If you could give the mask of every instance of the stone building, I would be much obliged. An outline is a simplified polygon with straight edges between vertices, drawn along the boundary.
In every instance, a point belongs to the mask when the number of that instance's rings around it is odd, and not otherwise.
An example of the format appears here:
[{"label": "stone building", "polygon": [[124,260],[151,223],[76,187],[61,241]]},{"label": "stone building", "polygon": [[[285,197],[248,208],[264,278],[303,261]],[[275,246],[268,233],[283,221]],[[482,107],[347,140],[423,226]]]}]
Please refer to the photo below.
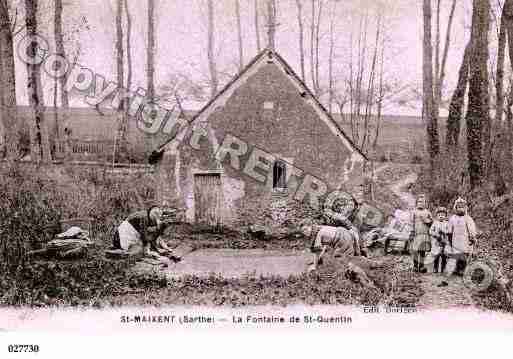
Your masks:
[{"label": "stone building", "polygon": [[190,118],[179,121],[173,135],[153,152],[149,162],[155,164],[159,183],[158,194],[164,204],[183,207],[188,222],[211,225],[235,225],[264,222],[280,225],[292,219],[291,208],[296,206],[316,207],[331,191],[340,190],[352,193],[363,188],[367,158],[355,145],[281,56],[274,51],[266,49],[258,55],[209,102],[196,114]]}]

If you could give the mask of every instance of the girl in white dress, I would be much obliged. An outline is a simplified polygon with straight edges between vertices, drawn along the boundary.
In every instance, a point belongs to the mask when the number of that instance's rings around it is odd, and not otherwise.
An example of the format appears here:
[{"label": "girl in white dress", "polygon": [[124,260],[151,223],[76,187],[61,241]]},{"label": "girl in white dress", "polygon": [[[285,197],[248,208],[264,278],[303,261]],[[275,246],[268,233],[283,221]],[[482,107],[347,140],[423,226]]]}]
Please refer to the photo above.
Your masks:
[{"label": "girl in white dress", "polygon": [[468,260],[473,249],[477,232],[476,226],[474,221],[468,213],[468,208],[467,203],[463,198],[459,197],[455,202],[454,207],[454,213],[450,218],[448,224],[449,242],[453,256],[456,260],[456,268],[454,274],[457,275],[463,275],[467,265]]}]

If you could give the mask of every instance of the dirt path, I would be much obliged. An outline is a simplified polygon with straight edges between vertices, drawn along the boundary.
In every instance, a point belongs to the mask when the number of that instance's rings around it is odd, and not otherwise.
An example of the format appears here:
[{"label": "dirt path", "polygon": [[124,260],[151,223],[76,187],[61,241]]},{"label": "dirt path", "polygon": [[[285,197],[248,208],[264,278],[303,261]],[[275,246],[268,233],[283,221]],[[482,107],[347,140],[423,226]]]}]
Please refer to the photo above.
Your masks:
[{"label": "dirt path", "polygon": [[[424,274],[419,274],[420,284],[423,293],[417,305],[420,307],[428,309],[432,308],[465,307],[474,306],[470,290],[464,284],[462,278],[446,274],[444,275],[433,273],[433,265],[430,263],[428,255],[427,260],[427,265],[428,273]],[[412,172],[411,174],[402,179],[391,184],[389,187],[410,209],[414,207],[415,199],[412,193],[407,190],[409,184],[414,183],[418,178],[417,174]],[[447,267],[447,273],[452,273],[455,265],[454,260],[449,260]],[[404,255],[404,262],[409,263],[409,258]],[[448,285],[446,286],[439,286],[444,280]],[[411,268],[410,264],[407,268]]]},{"label": "dirt path", "polygon": [[407,206],[410,209],[414,208],[415,203],[415,199],[411,192],[407,191],[406,188],[411,184],[415,183],[418,177],[417,173],[412,173],[403,179],[393,183],[389,186],[393,193],[395,193]]}]

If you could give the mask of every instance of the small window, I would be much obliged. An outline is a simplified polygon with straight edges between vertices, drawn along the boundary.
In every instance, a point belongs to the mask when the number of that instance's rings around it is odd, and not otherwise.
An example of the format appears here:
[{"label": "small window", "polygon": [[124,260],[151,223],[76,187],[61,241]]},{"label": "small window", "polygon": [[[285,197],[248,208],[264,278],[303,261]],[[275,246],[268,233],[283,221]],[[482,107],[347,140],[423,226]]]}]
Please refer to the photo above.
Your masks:
[{"label": "small window", "polygon": [[270,110],[274,109],[274,102],[270,101],[265,101],[263,105],[265,111],[266,110]]},{"label": "small window", "polygon": [[284,161],[282,161],[278,160],[274,162],[273,171],[273,188],[276,189],[283,189],[287,187],[286,182],[286,165]]}]

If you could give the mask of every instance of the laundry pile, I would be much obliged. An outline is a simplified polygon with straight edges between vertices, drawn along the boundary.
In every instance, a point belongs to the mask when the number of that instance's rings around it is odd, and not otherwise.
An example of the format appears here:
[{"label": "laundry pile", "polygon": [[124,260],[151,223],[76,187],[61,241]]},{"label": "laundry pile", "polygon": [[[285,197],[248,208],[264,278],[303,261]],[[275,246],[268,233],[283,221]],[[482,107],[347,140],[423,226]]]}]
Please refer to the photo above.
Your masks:
[{"label": "laundry pile", "polygon": [[28,255],[35,256],[33,255],[45,256],[60,259],[68,259],[81,257],[85,255],[89,246],[93,243],[90,238],[88,232],[78,227],[74,226],[63,232],[56,235],[55,239],[52,240],[45,244],[44,249],[35,250],[28,253]]}]

